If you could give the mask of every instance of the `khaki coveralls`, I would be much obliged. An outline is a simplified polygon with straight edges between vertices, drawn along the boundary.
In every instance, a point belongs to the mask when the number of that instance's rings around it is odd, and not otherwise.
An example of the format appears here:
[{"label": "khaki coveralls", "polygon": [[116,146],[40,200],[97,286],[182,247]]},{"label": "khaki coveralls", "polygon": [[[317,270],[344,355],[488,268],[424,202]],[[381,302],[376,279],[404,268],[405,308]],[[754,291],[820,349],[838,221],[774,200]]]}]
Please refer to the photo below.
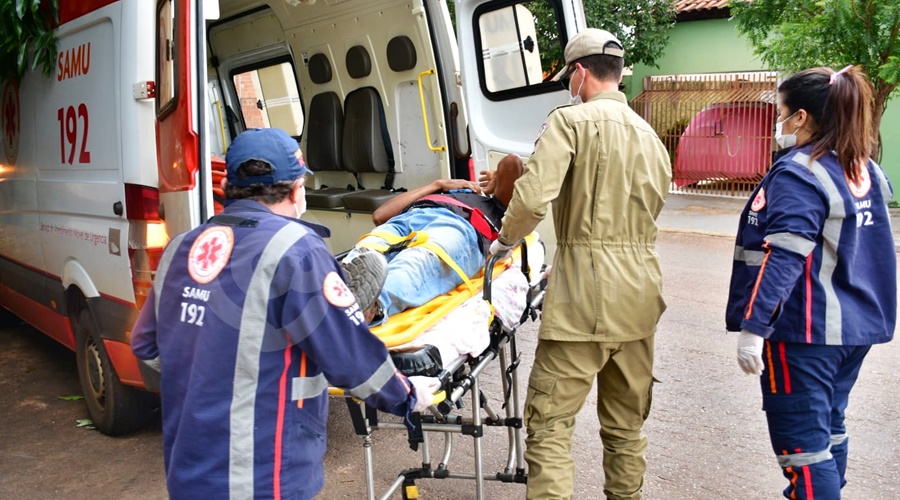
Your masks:
[{"label": "khaki coveralls", "polygon": [[525,413],[527,431],[528,499],[572,498],[575,465],[570,452],[575,420],[596,377],[598,385],[598,409],[604,453],[605,493],[611,499],[640,499],[646,465],[644,454],[647,442],[640,429],[649,413],[653,362],[653,340],[658,320],[665,309],[661,288],[661,271],[655,247],[657,228],[655,221],[664,204],[672,174],[667,151],[650,125],[628,107],[625,95],[617,91],[600,92],[584,104],[557,108],[550,114],[502,221],[501,242],[512,243],[524,237],[544,218],[551,203],[558,246],[544,302],[539,341],[529,382]]}]

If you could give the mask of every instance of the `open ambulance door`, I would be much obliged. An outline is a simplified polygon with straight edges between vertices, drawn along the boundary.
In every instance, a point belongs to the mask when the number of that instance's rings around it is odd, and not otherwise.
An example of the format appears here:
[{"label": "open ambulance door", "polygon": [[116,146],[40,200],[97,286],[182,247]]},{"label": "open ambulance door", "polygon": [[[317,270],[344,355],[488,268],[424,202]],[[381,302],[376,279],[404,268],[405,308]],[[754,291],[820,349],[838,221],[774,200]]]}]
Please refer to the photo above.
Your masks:
[{"label": "open ambulance door", "polygon": [[[457,28],[460,46],[463,89],[469,120],[469,131],[475,172],[495,168],[500,159],[510,152],[525,157],[530,156],[542,125],[553,108],[568,101],[569,93],[560,83],[549,81],[564,64],[563,52],[568,39],[585,26],[582,0],[461,0],[456,2]],[[537,228],[549,256],[555,253],[556,241],[549,215]]]},{"label": "open ambulance door", "polygon": [[198,83],[206,81],[206,40],[205,19],[219,14],[217,1],[187,0],[157,0],[157,33],[155,45],[157,71],[156,86],[156,126],[160,205],[160,215],[166,223],[166,230],[170,236],[192,229],[212,215],[212,194],[210,180],[210,156],[206,130],[206,93]]},{"label": "open ambulance door", "polygon": [[549,80],[564,64],[563,50],[567,41],[585,25],[582,0],[458,0],[456,4],[457,28],[460,44],[462,78],[475,171],[494,167],[505,154],[514,153],[527,158],[532,152],[534,143],[547,116],[553,108],[567,102],[569,93],[561,84]]}]

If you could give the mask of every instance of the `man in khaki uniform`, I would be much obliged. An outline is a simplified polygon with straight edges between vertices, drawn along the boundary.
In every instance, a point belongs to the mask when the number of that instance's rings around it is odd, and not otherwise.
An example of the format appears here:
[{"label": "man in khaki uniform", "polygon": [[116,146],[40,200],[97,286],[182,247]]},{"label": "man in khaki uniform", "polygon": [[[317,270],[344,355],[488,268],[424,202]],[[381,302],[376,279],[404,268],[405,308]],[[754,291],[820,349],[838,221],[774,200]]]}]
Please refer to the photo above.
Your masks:
[{"label": "man in khaki uniform", "polygon": [[598,388],[597,410],[604,453],[605,493],[608,499],[640,499],[646,467],[644,456],[647,438],[640,432],[650,408],[655,329],[665,306],[661,290],[661,270],[655,247],[657,229],[655,221],[663,206],[671,177],[668,153],[650,125],[628,107],[625,95],[617,90],[623,68],[624,48],[610,32],[590,28],[572,37],[565,49],[566,69],[556,78],[569,76],[573,105],[556,108],[548,117],[502,221],[501,237],[492,245],[492,253],[502,252],[532,231],[545,216],[551,202],[558,245],[544,303],[540,334],[526,400],[527,449],[525,455],[529,468],[527,499],[572,498],[575,465],[570,452],[575,420],[596,377]]}]

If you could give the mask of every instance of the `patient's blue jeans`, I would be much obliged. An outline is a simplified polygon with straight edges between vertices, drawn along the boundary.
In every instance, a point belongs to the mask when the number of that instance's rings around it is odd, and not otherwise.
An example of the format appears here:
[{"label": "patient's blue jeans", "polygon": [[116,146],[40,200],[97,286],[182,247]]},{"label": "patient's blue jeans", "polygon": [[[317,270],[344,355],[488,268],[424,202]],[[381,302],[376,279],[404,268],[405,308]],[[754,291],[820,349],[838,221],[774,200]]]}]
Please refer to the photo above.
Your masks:
[{"label": "patient's blue jeans", "polygon": [[[390,316],[406,309],[422,305],[434,298],[452,290],[461,284],[462,280],[457,273],[430,251],[421,247],[413,247],[386,255],[389,263],[386,281],[379,298],[384,314],[384,322]],[[372,230],[405,236],[414,231],[422,231],[428,235],[428,240],[443,248],[454,262],[470,277],[476,274],[484,265],[484,258],[479,248],[477,234],[469,222],[444,208],[416,208],[393,217],[387,222]],[[368,236],[360,242],[385,244],[384,240],[375,236]]]}]

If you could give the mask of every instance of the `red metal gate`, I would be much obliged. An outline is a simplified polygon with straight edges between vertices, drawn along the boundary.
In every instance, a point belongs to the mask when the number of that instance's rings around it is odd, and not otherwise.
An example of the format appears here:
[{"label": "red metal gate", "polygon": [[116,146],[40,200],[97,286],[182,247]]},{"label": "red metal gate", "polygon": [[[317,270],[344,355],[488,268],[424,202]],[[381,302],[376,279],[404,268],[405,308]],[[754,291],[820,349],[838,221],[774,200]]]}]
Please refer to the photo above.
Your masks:
[{"label": "red metal gate", "polygon": [[644,78],[643,92],[631,101],[631,107],[653,127],[668,149],[673,170],[672,192],[732,196],[747,196],[767,171],[771,164],[777,83],[777,75],[773,72],[746,72],[740,73],[658,76]]}]

